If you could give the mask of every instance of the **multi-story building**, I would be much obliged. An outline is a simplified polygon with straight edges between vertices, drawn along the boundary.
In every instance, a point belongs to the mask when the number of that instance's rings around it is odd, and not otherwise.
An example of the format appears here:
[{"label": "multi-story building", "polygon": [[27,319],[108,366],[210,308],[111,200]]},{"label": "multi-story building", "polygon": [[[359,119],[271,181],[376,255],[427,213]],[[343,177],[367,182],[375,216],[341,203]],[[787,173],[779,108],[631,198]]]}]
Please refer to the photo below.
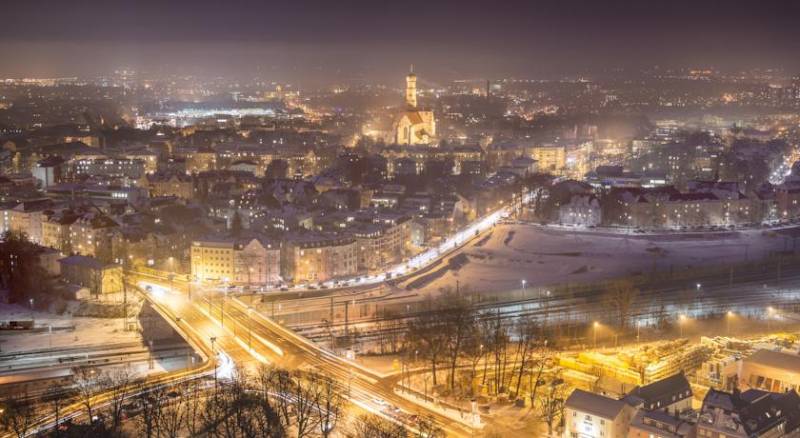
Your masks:
[{"label": "multi-story building", "polygon": [[84,175],[89,176],[103,176],[111,178],[127,178],[131,180],[136,180],[142,177],[145,173],[145,165],[144,161],[138,159],[116,158],[90,158],[86,159],[77,159],[72,162],[75,175],[80,176]]},{"label": "multi-story building", "polygon": [[89,212],[83,214],[70,225],[70,238],[69,240],[72,252],[81,255],[98,258],[102,261],[110,261],[113,257],[113,242],[119,226],[113,219],[106,215],[99,212]]},{"label": "multi-story building", "polygon": [[546,146],[539,146],[531,148],[531,157],[538,163],[536,163],[538,171],[545,173],[557,174],[561,174],[566,167],[566,146],[550,145]]},{"label": "multi-story building", "polygon": [[71,254],[72,248],[70,227],[81,215],[73,211],[65,209],[50,215],[47,219],[42,222],[42,245],[48,247],[55,249],[65,254]]},{"label": "multi-story building", "polygon": [[280,284],[281,269],[280,260],[281,254],[280,245],[276,243],[257,238],[241,239],[224,238],[222,239],[208,239],[193,241],[191,251],[191,274],[193,278],[202,281],[218,281],[232,284],[254,286],[268,286]]},{"label": "multi-story building", "polygon": [[697,423],[696,434],[697,438],[707,438],[794,437],[800,436],[800,396],[794,391],[777,393],[751,389],[744,392],[735,391],[731,393],[710,389],[704,399]]},{"label": "multi-story building", "polygon": [[358,254],[358,270],[372,272],[400,262],[408,255],[408,250],[411,238],[411,221],[407,218],[395,224],[373,223],[362,223],[355,226],[352,230],[357,242]]},{"label": "multi-story building", "polygon": [[628,435],[629,424],[634,412],[633,408],[624,402],[578,389],[577,389],[566,399],[564,413],[564,438],[609,438],[624,437]]},{"label": "multi-story building", "polygon": [[321,282],[340,277],[354,276],[358,271],[358,249],[355,237],[316,233],[299,233],[290,236],[285,241],[282,273],[285,279],[296,283],[311,282]]},{"label": "multi-story building", "polygon": [[559,206],[559,223],[564,225],[581,226],[596,226],[601,224],[601,209],[599,200],[595,195],[576,194],[571,197],[569,202]]},{"label": "multi-story building", "polygon": [[54,205],[50,199],[38,199],[36,200],[26,201],[0,210],[0,231],[7,232],[24,233],[31,242],[38,244],[42,244],[42,224],[46,219],[45,212]]},{"label": "multi-story building", "polygon": [[639,410],[634,416],[629,427],[628,438],[695,438],[695,424],[677,416],[671,415],[663,411],[649,411]]},{"label": "multi-story building", "polygon": [[191,176],[179,173],[163,174],[157,174],[146,175],[139,183],[148,188],[152,197],[173,196],[187,200],[193,199],[195,192],[194,180]]}]

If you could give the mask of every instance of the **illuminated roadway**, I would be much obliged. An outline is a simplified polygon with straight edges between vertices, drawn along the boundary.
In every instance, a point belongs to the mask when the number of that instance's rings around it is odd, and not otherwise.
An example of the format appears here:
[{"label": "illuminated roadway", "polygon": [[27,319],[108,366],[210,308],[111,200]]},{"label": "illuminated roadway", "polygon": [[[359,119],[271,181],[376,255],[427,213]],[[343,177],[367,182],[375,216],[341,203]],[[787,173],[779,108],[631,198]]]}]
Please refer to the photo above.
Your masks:
[{"label": "illuminated roadway", "polygon": [[[309,368],[331,376],[341,384],[347,383],[350,400],[361,408],[400,421],[413,430],[414,425],[405,419],[383,412],[382,401],[405,412],[430,418],[449,436],[471,436],[474,432],[466,417],[460,419],[401,396],[395,392],[395,381],[390,377],[382,377],[370,370],[320,348],[315,344],[267,318],[237,299],[209,300],[210,293],[201,300],[189,301],[187,296],[176,287],[180,283],[133,273],[129,282],[147,289],[143,293],[154,307],[206,360],[198,367],[146,378],[144,387],[173,384],[202,375],[214,375],[216,379],[228,377],[237,365],[252,370],[255,365],[271,363],[288,368]],[[409,260],[382,273],[345,281],[348,287],[382,283],[388,279],[411,274],[429,265],[495,225],[510,213],[510,207],[503,207],[460,230],[436,247],[414,256]],[[45,416],[33,423],[31,435],[55,427],[52,416]],[[73,403],[63,409],[62,421],[82,416],[83,406],[79,403]],[[94,404],[99,408],[110,401],[110,393],[103,392],[94,396]],[[322,283],[328,287],[336,286],[332,281]],[[133,396],[145,390],[129,394]]]}]

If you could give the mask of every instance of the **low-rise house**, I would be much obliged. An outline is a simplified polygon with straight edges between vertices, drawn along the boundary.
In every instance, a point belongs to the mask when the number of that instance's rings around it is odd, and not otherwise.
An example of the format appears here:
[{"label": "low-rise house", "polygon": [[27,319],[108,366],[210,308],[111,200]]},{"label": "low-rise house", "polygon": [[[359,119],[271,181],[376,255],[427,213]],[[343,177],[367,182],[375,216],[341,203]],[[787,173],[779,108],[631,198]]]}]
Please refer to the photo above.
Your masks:
[{"label": "low-rise house", "polygon": [[639,386],[634,389],[623,399],[634,407],[648,411],[663,411],[669,414],[677,415],[692,408],[691,402],[693,394],[691,387],[684,374],[681,372],[671,376],[643,386]]},{"label": "low-rise house", "polygon": [[115,294],[123,291],[123,275],[121,265],[110,263],[104,263],[96,258],[78,255],[74,255],[59,260],[62,276],[68,283],[81,286],[88,288],[91,294],[96,295]]}]

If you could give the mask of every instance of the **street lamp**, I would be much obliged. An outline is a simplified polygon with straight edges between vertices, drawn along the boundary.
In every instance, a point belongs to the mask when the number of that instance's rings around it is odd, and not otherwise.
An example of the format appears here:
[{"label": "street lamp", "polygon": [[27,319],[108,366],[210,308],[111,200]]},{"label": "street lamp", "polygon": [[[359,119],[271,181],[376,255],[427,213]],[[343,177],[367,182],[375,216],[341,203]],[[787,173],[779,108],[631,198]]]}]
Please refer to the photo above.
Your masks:
[{"label": "street lamp", "polygon": [[699,291],[702,287],[702,284],[701,283],[697,283],[696,285],[696,289]]},{"label": "street lamp", "polygon": [[769,306],[767,307],[767,311],[768,317],[767,315],[768,330],[771,331],[771,323],[772,319],[776,314],[776,310],[773,306]]},{"label": "street lamp", "polygon": [[681,314],[679,317],[679,321],[680,337],[683,338],[683,330],[684,324],[687,318],[685,315]]},{"label": "street lamp", "polygon": [[527,280],[526,279],[522,279],[521,282],[522,287],[523,291],[526,289]]},{"label": "street lamp", "polygon": [[[214,345],[216,341],[216,337],[210,337],[212,356],[215,354]],[[214,374],[215,390],[217,387],[217,366],[218,365],[214,364]]]},{"label": "street lamp", "polygon": [[735,316],[735,313],[733,311],[729,310],[726,314],[726,332],[729,336],[730,334],[730,323],[731,319]]}]

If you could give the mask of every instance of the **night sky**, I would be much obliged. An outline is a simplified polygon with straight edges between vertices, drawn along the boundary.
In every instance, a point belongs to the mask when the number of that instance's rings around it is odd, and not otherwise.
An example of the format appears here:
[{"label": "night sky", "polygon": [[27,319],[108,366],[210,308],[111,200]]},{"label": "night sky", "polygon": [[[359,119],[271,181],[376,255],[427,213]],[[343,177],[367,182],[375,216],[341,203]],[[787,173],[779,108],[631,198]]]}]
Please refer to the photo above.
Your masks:
[{"label": "night sky", "polygon": [[0,76],[96,74],[124,65],[156,72],[178,72],[303,79],[383,79],[412,63],[433,79],[507,75],[530,76],[599,71],[616,67],[666,66],[769,67],[800,69],[800,2],[794,1],[495,1],[340,1],[170,0],[4,1],[0,33]]}]

